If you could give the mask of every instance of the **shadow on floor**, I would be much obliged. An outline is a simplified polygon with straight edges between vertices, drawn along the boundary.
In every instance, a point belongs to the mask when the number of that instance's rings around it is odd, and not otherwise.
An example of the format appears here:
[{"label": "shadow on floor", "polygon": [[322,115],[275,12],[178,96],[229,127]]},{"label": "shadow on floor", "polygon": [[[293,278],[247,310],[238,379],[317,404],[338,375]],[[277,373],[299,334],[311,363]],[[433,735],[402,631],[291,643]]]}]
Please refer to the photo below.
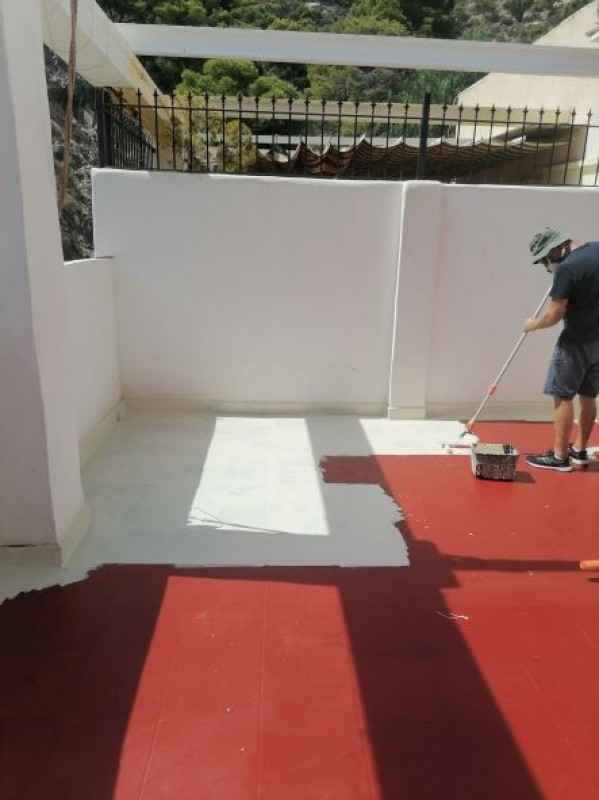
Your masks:
[{"label": "shadow on floor", "polygon": [[[38,797],[47,800],[171,797],[271,798],[348,797],[383,800],[440,797],[531,800],[542,797],[461,632],[462,620],[454,618],[438,590],[455,582],[447,563],[429,542],[412,544],[412,567],[387,569],[289,568],[186,570],[152,566],[102,567],[80,584],[23,595],[0,607],[1,670],[0,699],[2,734],[0,795],[7,800]],[[519,572],[536,565],[515,563],[512,567]],[[239,752],[245,748],[246,763],[239,764]]]},{"label": "shadow on floor", "polygon": [[510,520],[521,502],[538,512],[553,493],[531,495],[531,486],[484,487],[470,479],[459,496],[450,480],[468,470],[463,460],[445,461],[436,473],[429,457],[370,457],[327,459],[323,467],[326,481],[380,484],[401,506],[407,518],[399,525],[410,550],[409,568],[291,567],[180,569],[170,566],[103,566],[79,583],[21,595],[0,607],[0,796],[5,800],[105,800],[176,798],[287,800],[330,797],[342,800],[429,800],[433,797],[485,800],[592,800],[599,790],[590,770],[596,761],[598,680],[595,668],[597,612],[588,591],[597,592],[591,581],[575,582],[577,561],[564,555],[563,523],[548,514],[520,537],[521,520]]}]

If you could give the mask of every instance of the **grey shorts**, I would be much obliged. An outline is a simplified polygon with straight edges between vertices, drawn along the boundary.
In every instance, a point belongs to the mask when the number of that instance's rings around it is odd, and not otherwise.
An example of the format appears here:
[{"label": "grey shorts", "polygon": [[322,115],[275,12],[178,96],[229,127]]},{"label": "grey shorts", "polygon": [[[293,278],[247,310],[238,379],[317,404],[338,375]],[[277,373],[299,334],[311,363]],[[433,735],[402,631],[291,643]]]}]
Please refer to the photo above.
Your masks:
[{"label": "grey shorts", "polygon": [[599,394],[599,341],[588,342],[583,344],[560,339],[555,347],[543,391],[549,395],[565,399],[573,399],[576,394],[596,398]]}]

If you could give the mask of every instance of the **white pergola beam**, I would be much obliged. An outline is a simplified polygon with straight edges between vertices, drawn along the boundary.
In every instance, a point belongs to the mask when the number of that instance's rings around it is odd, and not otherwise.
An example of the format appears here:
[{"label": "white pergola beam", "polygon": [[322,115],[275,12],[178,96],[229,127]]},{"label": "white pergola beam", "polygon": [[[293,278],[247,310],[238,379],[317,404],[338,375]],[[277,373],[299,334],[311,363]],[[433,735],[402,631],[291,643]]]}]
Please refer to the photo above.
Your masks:
[{"label": "white pergola beam", "polygon": [[[94,0],[78,0],[76,39],[76,60],[77,72],[92,85],[98,87],[111,86],[117,88],[139,88],[144,96],[150,99],[156,87],[124,38],[119,32],[114,24]],[[71,35],[70,0],[41,0],[42,23],[44,43],[68,64]]]},{"label": "white pergola beam", "polygon": [[418,38],[222,28],[128,24],[115,26],[137,55],[192,58],[248,59],[253,61],[304,63],[357,66],[530,74],[550,76],[599,77],[599,48],[448,40]]},{"label": "white pergola beam", "polygon": [[[132,53],[126,41],[115,29],[113,24],[94,0],[79,0],[76,37],[77,49],[77,72],[92,85],[122,87],[130,85],[129,74]],[[68,62],[71,30],[70,0],[41,0],[44,43],[65,61]]]}]

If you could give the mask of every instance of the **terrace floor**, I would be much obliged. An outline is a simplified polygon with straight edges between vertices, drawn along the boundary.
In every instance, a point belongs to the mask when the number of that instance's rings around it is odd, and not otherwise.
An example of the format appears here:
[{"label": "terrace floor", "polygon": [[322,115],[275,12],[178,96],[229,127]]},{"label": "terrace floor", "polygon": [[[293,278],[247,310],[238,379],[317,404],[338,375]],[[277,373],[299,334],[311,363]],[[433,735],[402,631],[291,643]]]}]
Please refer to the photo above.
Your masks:
[{"label": "terrace floor", "polygon": [[[94,516],[91,530],[65,570],[0,570],[0,734],[0,797],[4,800],[222,800],[430,800],[595,800],[599,795],[599,574],[578,571],[579,560],[598,557],[599,462],[569,475],[529,469],[521,458],[513,482],[474,479],[466,455],[447,455],[440,445],[455,440],[463,428],[456,422],[395,422],[347,417],[220,417],[190,414],[130,414],[118,427],[84,469],[85,494]],[[523,453],[544,449],[551,441],[551,426],[544,423],[480,423],[475,430],[481,441],[511,443]]]}]

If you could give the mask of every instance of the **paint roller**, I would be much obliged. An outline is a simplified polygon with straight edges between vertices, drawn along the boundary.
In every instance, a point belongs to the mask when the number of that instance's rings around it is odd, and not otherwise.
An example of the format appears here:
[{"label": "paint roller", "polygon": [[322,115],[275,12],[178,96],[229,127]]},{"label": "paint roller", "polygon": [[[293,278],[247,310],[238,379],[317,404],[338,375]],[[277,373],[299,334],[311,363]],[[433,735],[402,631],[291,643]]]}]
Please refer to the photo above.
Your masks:
[{"label": "paint roller", "polygon": [[[461,439],[472,432],[472,429],[486,404],[496,391],[499,384],[505,373],[512,362],[525,339],[528,332],[523,332],[516,343],[502,367],[495,379],[488,388],[487,392],[475,413],[468,421],[465,425],[465,429],[460,435],[456,443],[442,446],[450,452],[455,448],[464,447],[469,447],[469,445],[459,444]],[[532,316],[534,318],[538,317],[549,296],[551,289],[551,285],[545,293],[537,308]]]}]

